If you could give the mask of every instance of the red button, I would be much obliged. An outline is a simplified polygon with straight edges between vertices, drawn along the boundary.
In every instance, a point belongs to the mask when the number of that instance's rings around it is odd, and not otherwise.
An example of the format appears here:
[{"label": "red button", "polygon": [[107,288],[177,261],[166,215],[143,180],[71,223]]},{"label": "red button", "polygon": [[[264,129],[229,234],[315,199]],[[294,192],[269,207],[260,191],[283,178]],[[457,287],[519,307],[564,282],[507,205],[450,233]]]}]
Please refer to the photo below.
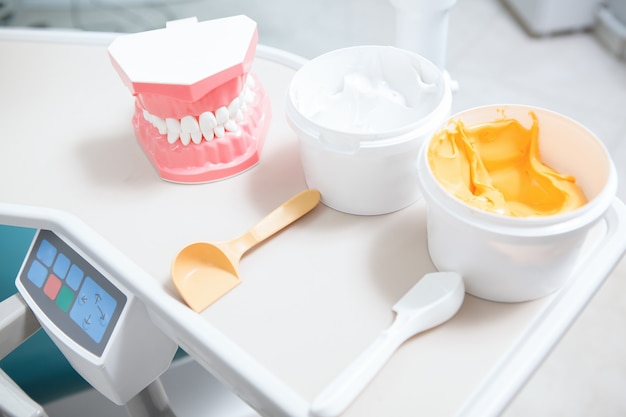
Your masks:
[{"label": "red button", "polygon": [[53,274],[50,274],[47,280],[44,285],[43,291],[51,300],[55,299],[61,287],[62,283],[60,279]]}]

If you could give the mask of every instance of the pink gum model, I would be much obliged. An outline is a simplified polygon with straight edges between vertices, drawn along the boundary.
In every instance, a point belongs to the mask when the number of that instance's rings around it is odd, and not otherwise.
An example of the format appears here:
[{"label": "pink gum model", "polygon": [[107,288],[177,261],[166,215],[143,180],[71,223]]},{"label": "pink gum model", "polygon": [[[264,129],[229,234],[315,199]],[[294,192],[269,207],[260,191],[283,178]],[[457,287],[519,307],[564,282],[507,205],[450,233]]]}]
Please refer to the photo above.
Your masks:
[{"label": "pink gum model", "polygon": [[258,39],[256,23],[244,15],[198,23],[194,18],[167,23],[167,28],[118,37],[108,48],[111,61],[124,83],[136,98],[134,115],[132,120],[138,142],[162,179],[184,183],[202,183],[226,178],[237,174],[258,163],[271,118],[271,109],[269,98],[259,81],[250,71]]}]

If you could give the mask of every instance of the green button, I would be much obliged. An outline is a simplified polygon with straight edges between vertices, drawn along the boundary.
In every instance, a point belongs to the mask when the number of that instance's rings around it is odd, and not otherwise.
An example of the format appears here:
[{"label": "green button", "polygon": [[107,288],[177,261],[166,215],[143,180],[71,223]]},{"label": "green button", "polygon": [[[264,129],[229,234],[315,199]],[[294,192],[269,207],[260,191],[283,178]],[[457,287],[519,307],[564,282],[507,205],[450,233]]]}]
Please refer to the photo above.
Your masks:
[{"label": "green button", "polygon": [[74,292],[67,286],[63,285],[58,294],[56,300],[56,304],[61,310],[65,312],[69,311],[75,296]]}]

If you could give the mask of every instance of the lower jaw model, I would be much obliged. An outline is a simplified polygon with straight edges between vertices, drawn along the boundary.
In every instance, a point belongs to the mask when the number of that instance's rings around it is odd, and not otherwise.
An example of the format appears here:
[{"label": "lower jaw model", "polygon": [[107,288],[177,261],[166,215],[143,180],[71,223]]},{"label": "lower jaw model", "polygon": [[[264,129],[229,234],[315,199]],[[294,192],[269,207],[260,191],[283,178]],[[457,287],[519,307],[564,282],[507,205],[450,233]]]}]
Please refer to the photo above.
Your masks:
[{"label": "lower jaw model", "polygon": [[250,72],[258,38],[256,23],[245,16],[236,16],[198,23],[196,19],[168,22],[167,28],[119,37],[109,47],[109,54],[114,67],[135,97],[135,110],[132,121],[137,141],[162,179],[182,183],[201,183],[219,180],[241,173],[258,163],[271,119],[271,109],[269,97],[257,77]]}]

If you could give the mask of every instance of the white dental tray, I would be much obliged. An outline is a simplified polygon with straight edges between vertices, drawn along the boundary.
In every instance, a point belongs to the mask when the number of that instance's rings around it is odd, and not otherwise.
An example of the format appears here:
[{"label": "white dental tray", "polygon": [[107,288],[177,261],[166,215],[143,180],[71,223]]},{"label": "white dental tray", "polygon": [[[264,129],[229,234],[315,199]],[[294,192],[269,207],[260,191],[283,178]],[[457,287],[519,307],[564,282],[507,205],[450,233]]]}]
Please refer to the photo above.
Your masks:
[{"label": "white dental tray", "polygon": [[[285,121],[283,102],[290,79],[301,60],[279,51],[260,47],[253,69],[269,93],[272,101],[273,120],[259,165],[235,177],[204,185],[179,185],[161,180],[137,145],[132,128],[133,99],[114,70],[105,51],[111,36],[102,34],[42,33],[6,30],[0,32],[2,67],[0,105],[2,141],[0,156],[0,223],[50,229],[68,238],[122,282],[146,304],[153,320],[194,358],[263,415],[305,417],[313,398],[393,321],[392,306],[423,274],[434,270],[426,248],[424,203],[384,216],[350,216],[322,206],[244,256],[240,264],[241,284],[199,315],[183,304],[170,281],[170,262],[179,249],[193,241],[230,239],[239,235],[288,198],[306,187],[300,164],[297,139]],[[555,344],[605,280],[626,249],[626,207],[617,199],[602,224],[598,225],[575,275],[561,291],[538,301],[516,304],[494,303],[467,296],[460,313],[446,324],[413,338],[402,346],[344,416],[494,416],[500,413]]]}]

